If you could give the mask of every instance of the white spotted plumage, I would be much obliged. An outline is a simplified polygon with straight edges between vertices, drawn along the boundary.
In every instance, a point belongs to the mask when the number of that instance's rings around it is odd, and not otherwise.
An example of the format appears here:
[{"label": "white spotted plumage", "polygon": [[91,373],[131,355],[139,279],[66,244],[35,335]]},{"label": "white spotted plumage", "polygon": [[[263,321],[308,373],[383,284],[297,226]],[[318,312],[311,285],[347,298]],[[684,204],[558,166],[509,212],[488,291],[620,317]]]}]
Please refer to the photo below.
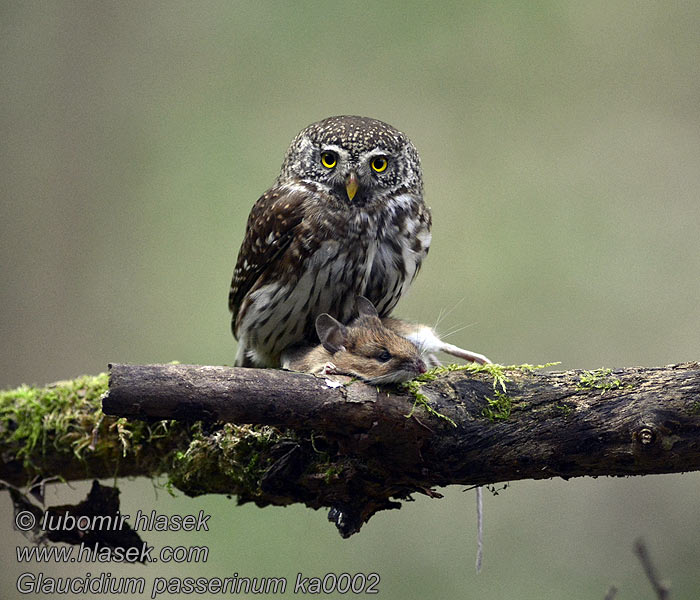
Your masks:
[{"label": "white spotted plumage", "polygon": [[[234,273],[228,304],[233,314],[232,327],[240,345],[235,364],[247,366],[278,366],[281,352],[293,344],[315,341],[314,320],[319,313],[327,312],[342,322],[352,319],[355,297],[362,294],[375,304],[381,316],[389,315],[416,275],[430,245],[430,212],[422,200],[422,176],[417,152],[406,136],[383,122],[359,117],[333,117],[309,126],[296,137],[289,149],[276,185],[263,195],[252,209]],[[388,162],[380,171],[370,165],[377,156]],[[321,158],[325,153],[332,153],[324,163]]]}]

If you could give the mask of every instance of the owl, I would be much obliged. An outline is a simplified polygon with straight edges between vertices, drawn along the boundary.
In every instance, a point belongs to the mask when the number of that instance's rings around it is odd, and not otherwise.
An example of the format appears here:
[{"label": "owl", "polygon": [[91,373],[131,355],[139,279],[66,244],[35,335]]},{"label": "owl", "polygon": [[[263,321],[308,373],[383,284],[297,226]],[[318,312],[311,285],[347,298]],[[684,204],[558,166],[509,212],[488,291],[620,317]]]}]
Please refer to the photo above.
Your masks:
[{"label": "owl", "polygon": [[316,343],[315,320],[320,313],[328,313],[344,324],[354,317],[356,296],[363,296],[370,300],[382,317],[389,315],[417,274],[430,246],[431,213],[423,200],[422,172],[417,150],[405,134],[379,120],[355,116],[336,116],[311,124],[300,132],[290,145],[275,184],[257,200],[251,211],[233,275],[229,296],[233,333],[238,341],[237,366],[279,367],[282,350],[299,343]]}]

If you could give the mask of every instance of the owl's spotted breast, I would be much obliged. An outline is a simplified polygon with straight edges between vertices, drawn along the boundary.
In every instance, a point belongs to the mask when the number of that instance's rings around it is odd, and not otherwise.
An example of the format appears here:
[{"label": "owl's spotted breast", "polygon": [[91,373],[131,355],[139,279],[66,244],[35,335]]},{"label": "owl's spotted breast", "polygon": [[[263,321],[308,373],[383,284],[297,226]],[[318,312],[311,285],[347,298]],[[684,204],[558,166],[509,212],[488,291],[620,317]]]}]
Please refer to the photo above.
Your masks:
[{"label": "owl's spotted breast", "polygon": [[[328,120],[328,131],[323,131],[323,122],[311,125],[292,142],[276,185],[260,198],[251,211],[232,281],[228,304],[233,314],[232,328],[240,344],[236,364],[247,366],[278,366],[280,353],[286,348],[300,342],[315,342],[314,321],[319,314],[327,312],[344,323],[353,317],[356,296],[364,294],[384,317],[390,313],[417,273],[430,245],[430,212],[423,202],[420,166],[415,148],[403,134],[381,122],[354,117],[336,117]],[[372,172],[371,161],[379,154],[386,163],[381,172]]]}]

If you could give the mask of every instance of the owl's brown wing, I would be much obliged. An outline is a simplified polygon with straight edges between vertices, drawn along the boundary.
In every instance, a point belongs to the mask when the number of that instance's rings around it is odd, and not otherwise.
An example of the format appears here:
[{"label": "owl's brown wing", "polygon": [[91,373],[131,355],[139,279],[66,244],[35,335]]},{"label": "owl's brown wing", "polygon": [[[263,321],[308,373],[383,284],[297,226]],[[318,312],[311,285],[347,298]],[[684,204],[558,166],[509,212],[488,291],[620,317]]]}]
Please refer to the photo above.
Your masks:
[{"label": "owl's brown wing", "polygon": [[295,229],[303,219],[303,202],[306,197],[305,193],[284,191],[279,188],[273,188],[258,199],[251,210],[248,220],[244,239],[241,246],[234,271],[229,296],[229,309],[232,313],[232,326],[234,334],[240,308],[246,296],[269,267],[274,264],[293,241]]}]

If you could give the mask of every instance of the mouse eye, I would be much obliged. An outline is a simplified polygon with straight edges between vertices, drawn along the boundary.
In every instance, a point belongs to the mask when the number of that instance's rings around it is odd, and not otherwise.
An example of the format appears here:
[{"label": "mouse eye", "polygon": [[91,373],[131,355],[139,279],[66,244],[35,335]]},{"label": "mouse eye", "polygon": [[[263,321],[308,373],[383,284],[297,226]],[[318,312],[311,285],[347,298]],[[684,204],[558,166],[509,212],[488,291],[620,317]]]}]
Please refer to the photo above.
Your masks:
[{"label": "mouse eye", "polygon": [[388,362],[392,357],[391,353],[385,348],[382,348],[381,352],[376,356],[377,360],[381,362]]}]

